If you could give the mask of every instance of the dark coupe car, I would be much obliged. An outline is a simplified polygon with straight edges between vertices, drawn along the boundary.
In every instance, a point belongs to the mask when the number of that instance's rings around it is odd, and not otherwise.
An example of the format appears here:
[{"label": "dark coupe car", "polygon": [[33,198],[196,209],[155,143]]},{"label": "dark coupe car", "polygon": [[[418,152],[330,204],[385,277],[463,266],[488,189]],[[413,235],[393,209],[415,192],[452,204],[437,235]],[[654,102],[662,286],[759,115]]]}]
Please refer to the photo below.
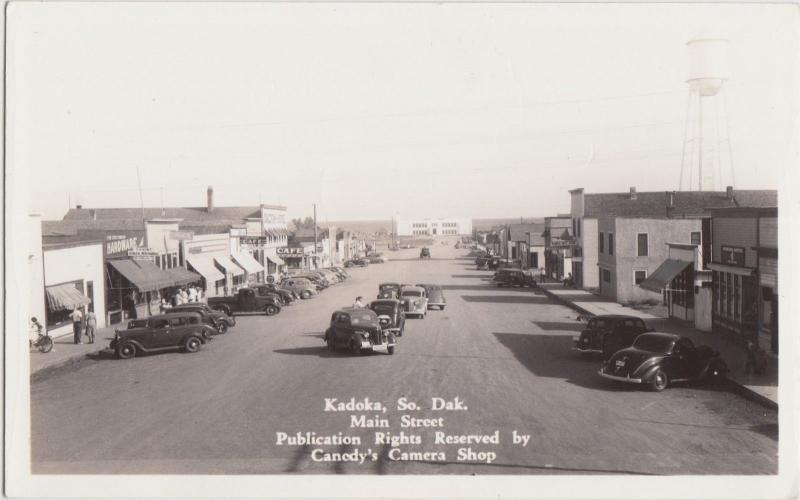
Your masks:
[{"label": "dark coupe car", "polygon": [[425,288],[428,300],[427,308],[430,309],[436,307],[440,310],[444,310],[446,305],[446,300],[441,285],[435,284],[418,284],[415,286]]},{"label": "dark coupe car", "polygon": [[179,305],[165,310],[163,314],[172,314],[184,312],[193,312],[199,314],[205,323],[213,327],[221,334],[226,333],[229,328],[236,325],[236,320],[234,316],[229,316],[223,312],[211,309],[206,303],[189,303]]},{"label": "dark coupe car", "polygon": [[643,333],[651,332],[654,330],[648,327],[642,319],[633,316],[619,315],[599,315],[589,319],[587,326],[578,336],[573,338],[573,350],[586,354],[603,354],[605,360],[619,350],[632,345],[637,336]]},{"label": "dark coupe car", "polygon": [[393,298],[389,299],[380,299],[373,301],[369,304],[369,308],[377,314],[379,323],[384,331],[389,331],[394,333],[399,337],[403,335],[405,323],[405,314],[402,302],[396,299]]},{"label": "dark coupe car", "polygon": [[256,290],[258,295],[262,296],[272,294],[277,295],[284,305],[289,305],[299,298],[299,296],[291,290],[286,288],[281,287],[273,283],[271,284],[257,284],[252,286]]},{"label": "dark coupe car", "polygon": [[356,259],[347,260],[344,264],[345,268],[354,267],[367,267],[369,264],[369,260],[360,258],[356,258]]},{"label": "dark coupe car", "polygon": [[128,330],[116,330],[114,339],[110,343],[110,349],[114,350],[118,358],[123,359],[133,358],[137,353],[179,349],[183,349],[187,352],[196,352],[204,344],[208,342],[212,334],[217,333],[212,327],[204,323],[200,315],[192,312],[180,312],[169,314],[152,316],[143,320],[135,320],[130,323]]},{"label": "dark coupe car", "polygon": [[360,354],[365,350],[371,350],[376,351],[385,350],[390,354],[394,354],[397,342],[394,333],[390,331],[384,331],[380,324],[377,314],[373,310],[362,308],[345,308],[334,312],[331,318],[330,327],[326,330],[324,338],[329,350],[333,351],[338,348],[346,348],[356,355]]},{"label": "dark coupe car", "polygon": [[713,349],[707,346],[695,347],[689,338],[667,333],[652,332],[639,335],[632,346],[617,352],[603,364],[599,374],[604,377],[612,380],[630,383],[647,385],[651,390],[658,392],[667,388],[671,383],[680,382],[709,380],[719,382],[724,380],[728,371],[726,364]]},{"label": "dark coupe car", "polygon": [[402,286],[402,284],[394,282],[379,283],[379,292],[377,296],[378,299],[387,299],[398,298],[400,289]]},{"label": "dark coupe car", "polygon": [[420,250],[420,254],[419,258],[421,259],[426,258],[430,259],[431,257],[430,249],[428,247],[424,247]]},{"label": "dark coupe car", "polygon": [[496,272],[493,279],[497,286],[526,287],[536,287],[537,283],[532,273],[527,270],[506,268],[508,269],[501,269]]}]

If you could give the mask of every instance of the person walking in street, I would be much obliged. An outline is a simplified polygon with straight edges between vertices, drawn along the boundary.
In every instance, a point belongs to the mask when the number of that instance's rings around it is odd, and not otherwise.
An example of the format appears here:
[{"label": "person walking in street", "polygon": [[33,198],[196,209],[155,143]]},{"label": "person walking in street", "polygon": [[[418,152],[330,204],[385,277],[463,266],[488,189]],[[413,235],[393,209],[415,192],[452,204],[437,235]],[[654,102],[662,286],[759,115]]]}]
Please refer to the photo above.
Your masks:
[{"label": "person walking in street", "polygon": [[94,312],[90,310],[86,315],[86,334],[88,338],[88,343],[93,344],[95,341],[95,337],[97,326],[96,316]]},{"label": "person walking in street", "polygon": [[82,338],[83,315],[78,308],[74,308],[70,316],[73,324],[74,344],[82,344],[81,336]]}]

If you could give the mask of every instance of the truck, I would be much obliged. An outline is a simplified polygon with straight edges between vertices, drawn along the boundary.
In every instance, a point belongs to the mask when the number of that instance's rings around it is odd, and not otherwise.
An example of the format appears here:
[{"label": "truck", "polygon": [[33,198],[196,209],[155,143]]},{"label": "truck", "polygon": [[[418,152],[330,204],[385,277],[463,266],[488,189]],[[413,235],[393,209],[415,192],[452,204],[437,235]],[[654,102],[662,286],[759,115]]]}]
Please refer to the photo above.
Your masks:
[{"label": "truck", "polygon": [[253,288],[241,288],[234,296],[226,297],[208,297],[208,305],[213,309],[223,312],[229,316],[244,313],[262,312],[269,317],[278,314],[281,310],[281,304],[275,295],[260,296]]}]

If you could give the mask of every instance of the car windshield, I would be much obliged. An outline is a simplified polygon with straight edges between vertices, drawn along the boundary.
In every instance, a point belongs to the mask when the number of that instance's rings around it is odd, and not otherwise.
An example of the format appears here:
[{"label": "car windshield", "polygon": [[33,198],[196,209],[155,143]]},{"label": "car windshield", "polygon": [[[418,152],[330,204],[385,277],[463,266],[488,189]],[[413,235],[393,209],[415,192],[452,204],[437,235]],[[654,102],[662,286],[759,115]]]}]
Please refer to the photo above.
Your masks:
[{"label": "car windshield", "polygon": [[670,350],[674,342],[673,340],[665,337],[653,335],[639,335],[636,339],[633,346],[638,349],[650,352],[663,353],[668,353]]},{"label": "car windshield", "polygon": [[386,304],[375,304],[372,308],[376,313],[381,314],[388,314],[390,315],[394,313],[394,308],[392,305]]},{"label": "car windshield", "polygon": [[403,291],[401,295],[404,297],[410,296],[414,297],[418,297],[422,295],[420,291],[414,290],[405,290],[407,291]]},{"label": "car windshield", "polygon": [[609,327],[610,323],[608,320],[595,318],[590,320],[588,324],[588,329],[605,329]]},{"label": "car windshield", "polygon": [[375,322],[375,316],[365,312],[363,313],[351,313],[351,324],[368,323]]}]

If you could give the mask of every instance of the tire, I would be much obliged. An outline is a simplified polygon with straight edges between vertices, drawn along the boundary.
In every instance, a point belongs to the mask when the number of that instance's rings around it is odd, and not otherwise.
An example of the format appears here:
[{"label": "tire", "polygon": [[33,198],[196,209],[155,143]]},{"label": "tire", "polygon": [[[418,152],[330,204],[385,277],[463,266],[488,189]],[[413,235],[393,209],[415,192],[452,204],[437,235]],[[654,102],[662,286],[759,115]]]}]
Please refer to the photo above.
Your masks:
[{"label": "tire", "polygon": [[443,304],[441,307],[440,305],[440,310],[443,311],[445,310],[445,306]]},{"label": "tire", "polygon": [[273,316],[279,313],[279,309],[275,306],[273,305],[267,305],[265,309],[265,314],[268,316]]},{"label": "tire", "polygon": [[219,334],[224,334],[228,332],[228,328],[229,328],[226,322],[222,321],[220,321],[217,325],[217,330]]},{"label": "tire", "polygon": [[357,356],[361,355],[361,350],[360,345],[358,345],[355,341],[351,341],[350,348],[351,354]]},{"label": "tire", "polygon": [[663,370],[659,368],[654,374],[652,379],[649,384],[650,389],[655,392],[660,392],[667,388],[669,384],[669,377]]},{"label": "tire", "polygon": [[388,346],[387,349],[389,355],[393,355],[395,352],[396,346]]},{"label": "tire", "polygon": [[310,298],[311,296],[311,292],[307,290],[303,290],[300,295],[301,299],[305,300]]},{"label": "tire", "polygon": [[193,335],[189,337],[185,340],[184,345],[185,350],[189,353],[193,353],[197,352],[200,348],[202,342],[199,337]]},{"label": "tire", "polygon": [[39,351],[43,353],[47,353],[51,351],[53,347],[53,342],[51,338],[49,337],[44,337],[40,342],[38,346]]},{"label": "tire", "polygon": [[136,347],[133,343],[129,342],[125,342],[119,346],[117,350],[117,357],[120,359],[129,359],[133,358],[136,354]]},{"label": "tire", "polygon": [[326,340],[327,348],[330,352],[335,352],[336,348],[334,342],[332,338],[329,338]]}]

